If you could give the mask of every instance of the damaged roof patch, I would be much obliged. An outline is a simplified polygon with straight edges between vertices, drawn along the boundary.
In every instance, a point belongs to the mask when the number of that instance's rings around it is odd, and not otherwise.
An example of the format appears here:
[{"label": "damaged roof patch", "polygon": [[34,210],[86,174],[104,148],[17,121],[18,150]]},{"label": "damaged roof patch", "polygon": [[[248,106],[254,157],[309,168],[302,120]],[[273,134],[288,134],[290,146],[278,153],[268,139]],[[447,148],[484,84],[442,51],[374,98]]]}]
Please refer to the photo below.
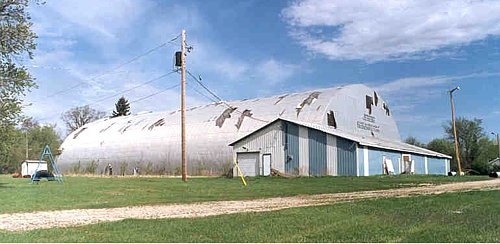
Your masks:
[{"label": "damaged roof patch", "polygon": [[244,117],[249,116],[247,117],[251,117],[253,114],[250,112],[252,111],[247,109],[243,111],[240,116],[237,123],[235,125],[239,130],[243,122]]},{"label": "damaged roof patch", "polygon": [[230,107],[226,109],[225,109],[221,115],[217,118],[216,123],[216,127],[217,125],[220,129],[223,125],[225,120],[229,118],[231,118],[231,113],[232,113],[238,108],[236,107]]},{"label": "damaged roof patch", "polygon": [[160,119],[148,127],[148,131],[149,129],[150,131],[154,129],[154,128],[158,126],[163,126],[165,124],[165,120],[166,119],[162,118]]},{"label": "damaged roof patch", "polygon": [[107,130],[115,124],[117,122],[114,122],[112,123],[108,126],[105,128],[99,131],[101,132],[98,133],[101,133]]},{"label": "damaged roof patch", "polygon": [[297,116],[299,115],[301,111],[306,105],[310,105],[318,98],[321,93],[322,92],[311,92],[308,97],[301,102],[296,108],[297,112]]},{"label": "damaged roof patch", "polygon": [[83,131],[87,129],[87,127],[82,127],[84,128],[81,128],[78,132],[74,134],[73,139],[76,139]]},{"label": "damaged roof patch", "polygon": [[274,104],[275,106],[277,104],[282,100],[290,94],[284,94],[286,95],[279,96],[277,100]]}]

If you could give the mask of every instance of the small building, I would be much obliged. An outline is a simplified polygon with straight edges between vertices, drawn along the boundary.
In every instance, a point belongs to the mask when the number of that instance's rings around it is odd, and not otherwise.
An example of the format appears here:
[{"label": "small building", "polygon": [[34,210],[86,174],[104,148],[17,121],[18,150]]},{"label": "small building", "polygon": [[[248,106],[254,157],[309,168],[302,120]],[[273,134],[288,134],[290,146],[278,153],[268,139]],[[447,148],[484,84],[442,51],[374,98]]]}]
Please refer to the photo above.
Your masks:
[{"label": "small building", "polygon": [[[39,162],[39,160],[24,160],[21,166],[21,173],[23,177],[27,176],[31,177],[37,169]],[[48,170],[48,167],[46,161],[41,161],[38,171],[43,170]]]},{"label": "small building", "polygon": [[496,158],[494,159],[487,163],[490,164],[488,165],[500,167],[500,158]]},{"label": "small building", "polygon": [[[396,139],[390,139],[351,133],[323,125],[281,118],[277,118],[264,126],[230,144],[233,148],[233,155],[237,160],[241,170],[245,176],[270,175],[271,168],[290,175],[313,176],[321,176],[325,175],[338,176],[364,176],[386,174],[433,174],[446,175],[450,168],[450,156],[439,153],[402,142]],[[239,174],[234,168],[234,175]]]}]

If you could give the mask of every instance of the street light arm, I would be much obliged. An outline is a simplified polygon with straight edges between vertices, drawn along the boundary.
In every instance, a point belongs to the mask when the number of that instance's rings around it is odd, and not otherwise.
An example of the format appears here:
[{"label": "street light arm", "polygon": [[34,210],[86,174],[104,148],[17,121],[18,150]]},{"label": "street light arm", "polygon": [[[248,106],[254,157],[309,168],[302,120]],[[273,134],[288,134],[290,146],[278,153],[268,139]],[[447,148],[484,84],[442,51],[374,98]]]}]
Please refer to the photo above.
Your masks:
[{"label": "street light arm", "polygon": [[449,91],[450,93],[450,94],[457,90],[460,90],[460,86],[458,86]]}]

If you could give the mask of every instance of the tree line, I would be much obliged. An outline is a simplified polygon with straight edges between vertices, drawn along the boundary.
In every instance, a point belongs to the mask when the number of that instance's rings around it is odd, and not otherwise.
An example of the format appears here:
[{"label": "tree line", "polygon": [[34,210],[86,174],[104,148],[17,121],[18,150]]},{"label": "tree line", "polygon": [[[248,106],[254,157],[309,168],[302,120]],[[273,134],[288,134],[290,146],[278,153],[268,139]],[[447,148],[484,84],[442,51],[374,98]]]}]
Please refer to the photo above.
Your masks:
[{"label": "tree line", "polygon": [[[48,124],[42,125],[33,118],[25,118],[19,126],[14,126],[4,131],[8,134],[10,141],[2,147],[4,152],[0,158],[0,173],[12,173],[20,170],[20,164],[24,159],[34,160],[38,160],[42,152],[45,145],[49,145],[53,153],[58,154],[57,150],[60,146],[62,142],[61,137],[56,128],[56,124]],[[89,107],[88,105],[81,107],[76,107],[69,110],[62,114],[61,118],[65,123],[68,135],[77,129],[86,124],[105,117],[105,113]],[[116,108],[110,117],[115,117],[130,115],[130,106],[125,98],[121,97],[115,105]],[[0,135],[0,137],[5,137],[5,135]]]},{"label": "tree line", "polygon": [[[500,170],[499,166],[490,165],[489,162],[499,156],[497,141],[488,137],[488,132],[486,132],[482,126],[482,120],[477,118],[470,120],[460,116],[456,121],[456,125],[461,165],[462,170],[471,174],[487,174],[494,170]],[[414,137],[411,136],[405,139],[406,143],[425,148],[448,155],[452,156],[451,165],[451,170],[458,171],[458,165],[454,142],[454,137],[452,123],[453,122],[449,121],[443,126],[444,137],[434,139],[426,144],[420,142]]]}]

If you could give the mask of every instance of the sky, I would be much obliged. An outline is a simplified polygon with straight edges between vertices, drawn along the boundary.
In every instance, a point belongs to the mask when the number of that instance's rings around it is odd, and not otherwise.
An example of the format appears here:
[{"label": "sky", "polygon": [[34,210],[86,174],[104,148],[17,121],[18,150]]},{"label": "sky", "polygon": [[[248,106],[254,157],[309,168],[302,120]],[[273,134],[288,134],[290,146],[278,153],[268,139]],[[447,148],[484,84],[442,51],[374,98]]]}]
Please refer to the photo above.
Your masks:
[{"label": "sky", "polygon": [[[186,58],[187,69],[223,99],[228,101],[361,83],[376,89],[389,104],[403,139],[411,135],[424,142],[444,136],[443,126],[451,117],[448,91],[457,86],[461,87],[454,95],[457,116],[482,119],[486,132],[500,132],[500,5],[500,1],[438,1],[430,0],[404,1],[304,0],[284,1],[254,0],[168,1],[138,0],[66,0],[62,1],[48,0],[42,5],[33,5],[29,8],[38,45],[33,59],[20,60],[36,78],[38,87],[27,94],[24,112],[42,123],[55,123],[62,135],[66,132],[60,115],[73,107],[89,105],[110,115],[118,98],[123,95],[130,101],[132,112],[174,110],[180,106],[179,74],[172,73],[174,52],[180,50],[180,31],[186,29],[186,43],[193,48]],[[187,105],[192,106],[210,103],[193,80],[188,78]]]}]

